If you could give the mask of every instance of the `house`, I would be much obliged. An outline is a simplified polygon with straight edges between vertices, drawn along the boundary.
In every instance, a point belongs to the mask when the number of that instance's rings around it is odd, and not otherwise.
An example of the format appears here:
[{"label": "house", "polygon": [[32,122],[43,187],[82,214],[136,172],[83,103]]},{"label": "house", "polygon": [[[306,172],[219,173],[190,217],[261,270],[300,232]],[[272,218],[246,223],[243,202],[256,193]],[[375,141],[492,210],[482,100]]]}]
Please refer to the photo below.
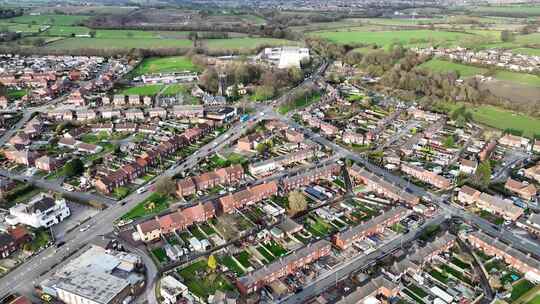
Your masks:
[{"label": "house", "polygon": [[471,175],[475,173],[478,165],[476,161],[467,159],[461,159],[460,162],[459,172],[469,175]]},{"label": "house", "polygon": [[118,132],[125,132],[132,133],[137,131],[137,124],[133,123],[120,123],[115,125],[115,130]]},{"label": "house", "polygon": [[140,103],[140,96],[138,95],[129,95],[128,98],[128,104],[131,105],[139,105]]},{"label": "house", "polygon": [[75,148],[77,143],[78,143],[77,140],[74,139],[70,137],[62,137],[58,142],[58,146],[73,149]]},{"label": "house", "polygon": [[398,294],[399,290],[399,285],[389,280],[385,276],[379,275],[366,283],[357,287],[356,290],[344,296],[335,303],[338,304],[353,304],[362,303],[366,304],[371,303],[385,303],[378,300],[383,296],[389,304],[391,298],[395,298]]},{"label": "house", "polygon": [[181,299],[185,296],[189,294],[188,287],[183,284],[176,279],[172,275],[167,275],[161,279],[159,286],[160,286],[160,293],[164,300],[164,304],[174,304],[179,303]]},{"label": "house", "polygon": [[242,151],[251,151],[255,149],[258,144],[264,141],[264,135],[261,133],[253,133],[238,139],[237,144],[237,148]]},{"label": "house", "polygon": [[419,197],[408,192],[401,187],[394,185],[380,177],[362,168],[355,164],[347,170],[352,178],[352,179],[357,180],[366,185],[367,190],[378,194],[388,198],[395,201],[399,201],[404,202],[411,206],[417,205],[420,201]]},{"label": "house", "polygon": [[451,181],[433,172],[426,170],[425,169],[415,165],[405,163],[401,163],[401,170],[405,173],[414,177],[423,182],[434,186],[440,189],[448,189],[451,185]]},{"label": "house", "polygon": [[524,170],[524,176],[531,179],[535,180],[540,183],[540,161],[533,166]]},{"label": "house", "polygon": [[105,132],[110,134],[111,133],[114,131],[114,125],[111,123],[103,123],[101,124],[95,124],[90,126],[92,132],[96,133]]},{"label": "house", "polygon": [[158,107],[154,107],[156,108],[151,108],[147,110],[148,116],[151,118],[166,118],[167,114],[167,112],[164,108]]},{"label": "house", "polygon": [[103,147],[97,145],[84,143],[85,142],[79,142],[75,145],[77,149],[77,150],[84,153],[88,153],[95,154],[101,152],[103,149]]},{"label": "house", "polygon": [[286,130],[288,129],[288,125],[286,123],[279,120],[269,120],[265,125],[266,129],[267,129],[270,131],[281,131]]},{"label": "house", "polygon": [[4,259],[11,255],[14,251],[15,252],[18,248],[17,244],[13,238],[9,233],[1,232],[0,233],[0,258]]},{"label": "house", "polygon": [[352,144],[363,145],[364,143],[364,135],[355,132],[345,131],[342,136],[342,141],[347,144]]},{"label": "house", "polygon": [[146,242],[150,242],[154,240],[159,239],[161,234],[160,229],[160,225],[158,221],[154,219],[152,219],[141,223],[136,226],[137,231],[142,241]]},{"label": "house", "polygon": [[39,156],[40,155],[36,152],[28,150],[29,149],[19,150],[10,148],[6,148],[8,149],[3,150],[4,155],[8,160],[16,163],[19,164],[27,166],[33,166],[35,162],[35,161]]},{"label": "house", "polygon": [[506,181],[505,185],[505,189],[506,189],[517,194],[522,198],[527,201],[532,199],[537,193],[537,191],[536,187],[532,184],[515,180],[510,177]]},{"label": "house", "polygon": [[48,228],[62,221],[70,216],[70,210],[68,207],[65,199],[56,199],[51,196],[44,193],[40,193],[32,198],[27,204],[18,204],[9,209],[9,214],[6,218],[6,222],[11,225],[24,224],[36,228]]},{"label": "house", "polygon": [[56,170],[60,165],[60,162],[56,159],[45,155],[41,157],[40,157],[35,160],[35,167],[39,169],[47,172],[51,172]]},{"label": "house", "polygon": [[231,213],[235,209],[239,209],[247,205],[250,205],[258,202],[270,197],[271,196],[277,194],[278,189],[276,181],[271,182],[262,184],[250,187],[244,190],[238,191],[234,193],[221,197],[219,201],[220,206],[223,213]]},{"label": "house", "polygon": [[270,283],[296,271],[330,253],[331,249],[331,243],[326,240],[321,240],[309,244],[263,267],[249,273],[240,278],[235,282],[240,292],[245,295],[255,292],[264,286]]},{"label": "house", "polygon": [[101,113],[101,117],[104,119],[110,119],[117,118],[121,117],[121,111],[117,109],[102,109],[100,113]]},{"label": "house", "polygon": [[201,105],[175,105],[172,109],[171,113],[174,117],[179,118],[190,118],[203,117],[204,115],[204,107]]},{"label": "house", "polygon": [[479,158],[482,162],[489,159],[492,153],[495,149],[497,145],[497,143],[495,140],[491,140],[490,142],[485,145],[482,149],[479,154]]},{"label": "house", "polygon": [[481,193],[477,201],[476,200],[476,205],[481,209],[500,216],[507,220],[515,221],[525,212],[520,208],[514,205],[512,201],[493,196],[486,193]]},{"label": "house", "polygon": [[496,256],[502,259],[513,268],[524,274],[526,279],[537,283],[540,282],[540,261],[531,256],[513,248],[511,245],[507,245],[501,242],[501,241],[490,236],[481,231],[476,231],[468,234],[467,237],[468,242],[474,247],[482,251],[491,256]]},{"label": "house", "polygon": [[6,96],[0,96],[0,108],[4,109],[7,108],[8,104],[8,100]]},{"label": "house", "polygon": [[540,140],[538,139],[537,138],[534,142],[532,149],[533,152],[540,153]]},{"label": "house", "polygon": [[132,108],[125,111],[124,110],[124,115],[127,120],[144,120],[144,114],[142,110],[136,108]]},{"label": "house", "polygon": [[480,196],[481,192],[477,190],[466,185],[463,185],[458,193],[458,200],[463,203],[467,205],[473,204],[476,203]]},{"label": "house", "polygon": [[304,135],[300,132],[296,131],[292,129],[286,129],[285,132],[285,136],[288,141],[294,143],[299,143],[303,142],[304,138]]},{"label": "house", "polygon": [[505,135],[498,140],[499,144],[513,148],[522,148],[529,149],[529,139],[523,137],[517,136],[515,136],[511,134],[507,134]]},{"label": "house", "polygon": [[78,110],[80,111],[76,111],[76,116],[78,121],[88,121],[95,120],[97,117],[96,113],[92,110]]},{"label": "house", "polygon": [[350,247],[354,242],[362,240],[372,235],[383,233],[386,227],[393,225],[410,214],[409,210],[403,207],[397,207],[385,212],[378,216],[371,219],[366,222],[356,226],[350,227],[346,230],[337,233],[332,237],[332,241],[336,247],[344,250]]},{"label": "house", "polygon": [[114,95],[113,100],[113,105],[116,106],[122,106],[126,104],[125,100],[125,96],[123,95]]},{"label": "house", "polygon": [[308,185],[321,179],[329,179],[333,176],[340,172],[341,168],[338,164],[329,164],[306,171],[298,174],[294,176],[287,177],[281,181],[284,190],[287,191],[293,189],[297,189],[300,187]]},{"label": "house", "polygon": [[26,134],[22,132],[17,132],[14,136],[10,138],[9,143],[14,146],[26,146],[30,145],[32,141],[31,141],[29,136]]}]

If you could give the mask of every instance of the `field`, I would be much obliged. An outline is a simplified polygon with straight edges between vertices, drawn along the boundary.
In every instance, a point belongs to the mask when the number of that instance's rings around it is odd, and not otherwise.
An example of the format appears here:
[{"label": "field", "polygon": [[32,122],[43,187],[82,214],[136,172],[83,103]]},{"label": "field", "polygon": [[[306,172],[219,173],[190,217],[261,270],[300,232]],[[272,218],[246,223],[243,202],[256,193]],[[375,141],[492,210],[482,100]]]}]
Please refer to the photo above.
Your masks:
[{"label": "field", "polygon": [[487,72],[487,69],[456,63],[450,61],[438,59],[433,59],[424,63],[420,67],[429,69],[435,72],[442,73],[446,73],[452,71],[456,72],[462,78],[473,76]]},{"label": "field", "polygon": [[323,31],[311,33],[313,35],[327,39],[333,42],[343,44],[357,44],[376,45],[384,47],[396,42],[402,43],[408,46],[424,46],[430,44],[454,45],[466,39],[475,37],[477,35],[461,33],[441,31],[423,30],[384,31]]},{"label": "field", "polygon": [[144,85],[142,86],[132,87],[124,89],[118,92],[118,94],[129,95],[151,96],[158,94],[163,87],[162,85]]},{"label": "field", "polygon": [[[169,205],[169,198],[160,195],[156,193],[153,193],[145,200],[137,205],[127,213],[123,215],[121,219],[124,220],[134,219],[149,215],[156,214],[163,211],[167,209]],[[150,207],[151,202],[154,204],[154,208],[152,210]]]},{"label": "field", "polygon": [[507,71],[501,71],[496,71],[495,78],[497,78],[495,79],[508,81],[525,85],[540,87],[540,77],[536,75],[530,74],[522,73]]},{"label": "field", "polygon": [[489,15],[490,14],[502,15],[500,14],[509,15],[519,15],[536,16],[540,16],[540,6],[536,5],[506,5],[502,6],[480,6],[470,9],[470,11],[477,13]]},{"label": "field", "polygon": [[[467,109],[471,112],[473,120],[477,122],[497,129],[504,130],[511,129],[523,132],[523,136],[531,137],[540,133],[540,119],[522,114],[515,113],[511,111],[487,105],[481,105],[483,106],[469,107]],[[456,104],[454,105],[447,105],[449,109],[453,109],[463,104]]]},{"label": "field", "polygon": [[512,52],[520,54],[522,54],[534,56],[540,56],[540,49],[529,48],[523,47],[525,48],[517,48],[512,50]]},{"label": "field", "polygon": [[186,39],[157,39],[153,38],[143,39],[125,39],[103,38],[69,38],[49,44],[45,47],[49,49],[71,51],[85,49],[120,49],[143,48],[169,48],[184,47],[188,48],[192,46],[192,42]]},{"label": "field", "polygon": [[77,15],[58,15],[52,14],[50,15],[26,15],[7,19],[7,21],[15,23],[31,24],[52,25],[76,25],[81,23],[90,17],[89,16]]},{"label": "field", "polygon": [[269,38],[231,38],[229,39],[215,39],[205,40],[204,43],[209,49],[228,49],[232,50],[243,49],[253,49],[261,46],[268,45],[276,46],[283,45],[297,45],[298,42],[281,39]]},{"label": "field", "polygon": [[194,65],[188,57],[182,56],[176,56],[172,57],[166,57],[162,58],[156,57],[144,59],[139,66],[130,73],[134,76],[137,76],[146,74],[163,73],[188,70],[191,71],[196,71],[200,69]]}]

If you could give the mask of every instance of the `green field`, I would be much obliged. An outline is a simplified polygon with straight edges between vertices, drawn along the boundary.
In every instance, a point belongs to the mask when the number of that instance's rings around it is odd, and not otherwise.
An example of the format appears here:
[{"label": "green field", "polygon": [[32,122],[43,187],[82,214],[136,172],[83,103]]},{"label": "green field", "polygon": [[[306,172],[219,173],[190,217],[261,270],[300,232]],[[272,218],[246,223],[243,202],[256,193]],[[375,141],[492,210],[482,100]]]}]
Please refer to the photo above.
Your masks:
[{"label": "green field", "polygon": [[217,50],[226,49],[234,50],[241,49],[253,49],[265,45],[277,46],[284,45],[297,45],[298,42],[288,40],[271,38],[232,38],[228,39],[215,39],[205,40],[204,43],[209,49],[213,49]]},{"label": "green field", "polygon": [[197,71],[200,69],[193,64],[190,58],[183,56],[174,56],[172,57],[157,57],[147,58],[142,61],[131,73],[133,76],[137,76],[147,74],[162,73],[182,71],[188,70],[191,71]]},{"label": "green field", "polygon": [[521,14],[531,16],[540,16],[540,5],[503,5],[499,6],[480,6],[469,9],[473,12],[484,14],[488,14],[492,13],[499,14],[503,13],[506,14]]},{"label": "green field", "polygon": [[463,78],[486,73],[487,69],[466,65],[445,60],[437,59],[432,59],[420,65],[421,68],[426,68],[439,73],[446,73],[452,71],[456,72]]},{"label": "green field", "polygon": [[[477,122],[497,129],[504,130],[511,129],[523,132],[523,136],[531,137],[540,133],[540,119],[523,114],[518,113],[488,105],[480,105],[482,106],[468,107],[467,110],[471,112],[473,120]],[[451,105],[448,104],[444,105],[447,109],[452,110],[462,105],[464,105],[460,103]]]},{"label": "green field", "polygon": [[517,48],[512,50],[513,53],[529,55],[534,56],[540,56],[540,49],[531,48],[527,48],[526,47],[522,48]]},{"label": "green field", "polygon": [[510,300],[514,301],[518,299],[523,295],[533,288],[534,288],[534,284],[526,280],[522,280],[518,282],[514,284],[513,283],[512,290]]},{"label": "green field", "polygon": [[129,95],[151,96],[158,94],[159,92],[163,87],[163,85],[143,85],[145,86],[140,86],[127,88],[122,90],[118,92],[118,94]]},{"label": "green field", "polygon": [[185,86],[181,84],[174,84],[172,85],[168,85],[165,89],[162,94],[165,96],[174,96],[178,94],[179,93],[188,93],[188,88]]},{"label": "green field", "polygon": [[459,42],[475,36],[476,35],[454,32],[423,30],[384,31],[344,31],[321,31],[312,33],[312,35],[327,39],[333,42],[343,44],[356,44],[377,45],[384,47],[396,42],[399,42],[409,46],[423,46],[431,44],[436,45],[452,45],[459,44]]},{"label": "green field", "polygon": [[536,75],[531,74],[500,70],[496,72],[495,77],[496,79],[501,80],[508,81],[521,84],[533,86],[540,87],[540,77]]},{"label": "green field", "polygon": [[[162,196],[156,193],[152,193],[149,197],[137,205],[133,208],[127,213],[122,216],[121,219],[124,220],[134,219],[159,213],[167,209],[169,205],[170,199],[167,197]],[[150,210],[150,203],[154,203],[154,208]]]},{"label": "green field", "polygon": [[34,15],[36,16],[26,15],[7,19],[7,21],[15,23],[31,24],[64,25],[74,25],[79,24],[89,18],[89,16],[79,15],[58,15],[52,14],[50,15]]},{"label": "green field", "polygon": [[41,27],[40,25],[26,24],[16,23],[0,22],[0,29],[1,29],[13,32],[32,33],[38,33]]},{"label": "green field", "polygon": [[54,42],[46,46],[47,49],[70,51],[89,49],[121,49],[144,48],[152,48],[156,49],[163,48],[172,48],[183,47],[188,48],[192,46],[192,42],[186,39],[156,39],[152,38],[146,39],[119,39],[107,38],[109,39],[101,38],[70,38],[55,42]]}]

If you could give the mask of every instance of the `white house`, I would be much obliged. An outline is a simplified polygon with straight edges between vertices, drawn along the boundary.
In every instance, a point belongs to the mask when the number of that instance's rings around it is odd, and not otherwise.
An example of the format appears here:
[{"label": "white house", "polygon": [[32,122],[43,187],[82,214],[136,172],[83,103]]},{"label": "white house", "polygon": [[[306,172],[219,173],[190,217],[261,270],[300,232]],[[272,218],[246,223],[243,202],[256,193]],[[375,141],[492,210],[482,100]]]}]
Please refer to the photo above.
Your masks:
[{"label": "white house", "polygon": [[161,280],[160,289],[161,296],[163,297],[166,304],[172,304],[176,303],[188,292],[188,288],[183,284],[173,277],[168,275]]},{"label": "white house", "polygon": [[63,221],[65,219],[70,216],[70,210],[67,205],[65,199],[56,199],[51,196],[44,193],[40,193],[34,197],[26,204],[19,204],[9,209],[9,214],[6,218],[6,222],[11,225],[24,224],[36,228],[45,227],[43,228],[48,228]]}]

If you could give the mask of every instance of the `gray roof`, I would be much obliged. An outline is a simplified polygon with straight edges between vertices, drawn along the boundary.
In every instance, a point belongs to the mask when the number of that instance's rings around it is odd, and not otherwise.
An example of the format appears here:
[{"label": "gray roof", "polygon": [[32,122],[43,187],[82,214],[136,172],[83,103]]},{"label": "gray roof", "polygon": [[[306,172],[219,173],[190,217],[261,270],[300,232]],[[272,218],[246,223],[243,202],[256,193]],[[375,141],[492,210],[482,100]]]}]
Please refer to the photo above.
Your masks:
[{"label": "gray roof", "polygon": [[540,261],[510,246],[505,244],[498,240],[488,235],[481,231],[476,231],[469,234],[492,246],[506,253],[506,254],[515,258],[534,269],[540,269]]},{"label": "gray roof", "polygon": [[335,303],[340,304],[354,304],[361,303],[363,299],[367,297],[377,295],[375,294],[382,286],[391,290],[397,288],[397,285],[380,275],[379,275],[364,285],[358,287],[355,291]]},{"label": "gray roof", "polygon": [[287,265],[294,263],[296,261],[309,255],[316,250],[320,250],[325,247],[330,247],[331,243],[326,240],[321,240],[307,245],[299,249],[288,255],[277,260],[272,263],[254,271],[240,278],[239,280],[243,285],[249,286],[268,277],[269,275],[287,267]]},{"label": "gray roof", "polygon": [[391,218],[399,214],[402,216],[408,215],[409,210],[403,207],[399,206],[392,209],[359,225],[351,227],[346,230],[342,232],[338,233],[339,238],[344,239],[342,240],[352,239],[364,231],[374,227],[387,221]]}]

